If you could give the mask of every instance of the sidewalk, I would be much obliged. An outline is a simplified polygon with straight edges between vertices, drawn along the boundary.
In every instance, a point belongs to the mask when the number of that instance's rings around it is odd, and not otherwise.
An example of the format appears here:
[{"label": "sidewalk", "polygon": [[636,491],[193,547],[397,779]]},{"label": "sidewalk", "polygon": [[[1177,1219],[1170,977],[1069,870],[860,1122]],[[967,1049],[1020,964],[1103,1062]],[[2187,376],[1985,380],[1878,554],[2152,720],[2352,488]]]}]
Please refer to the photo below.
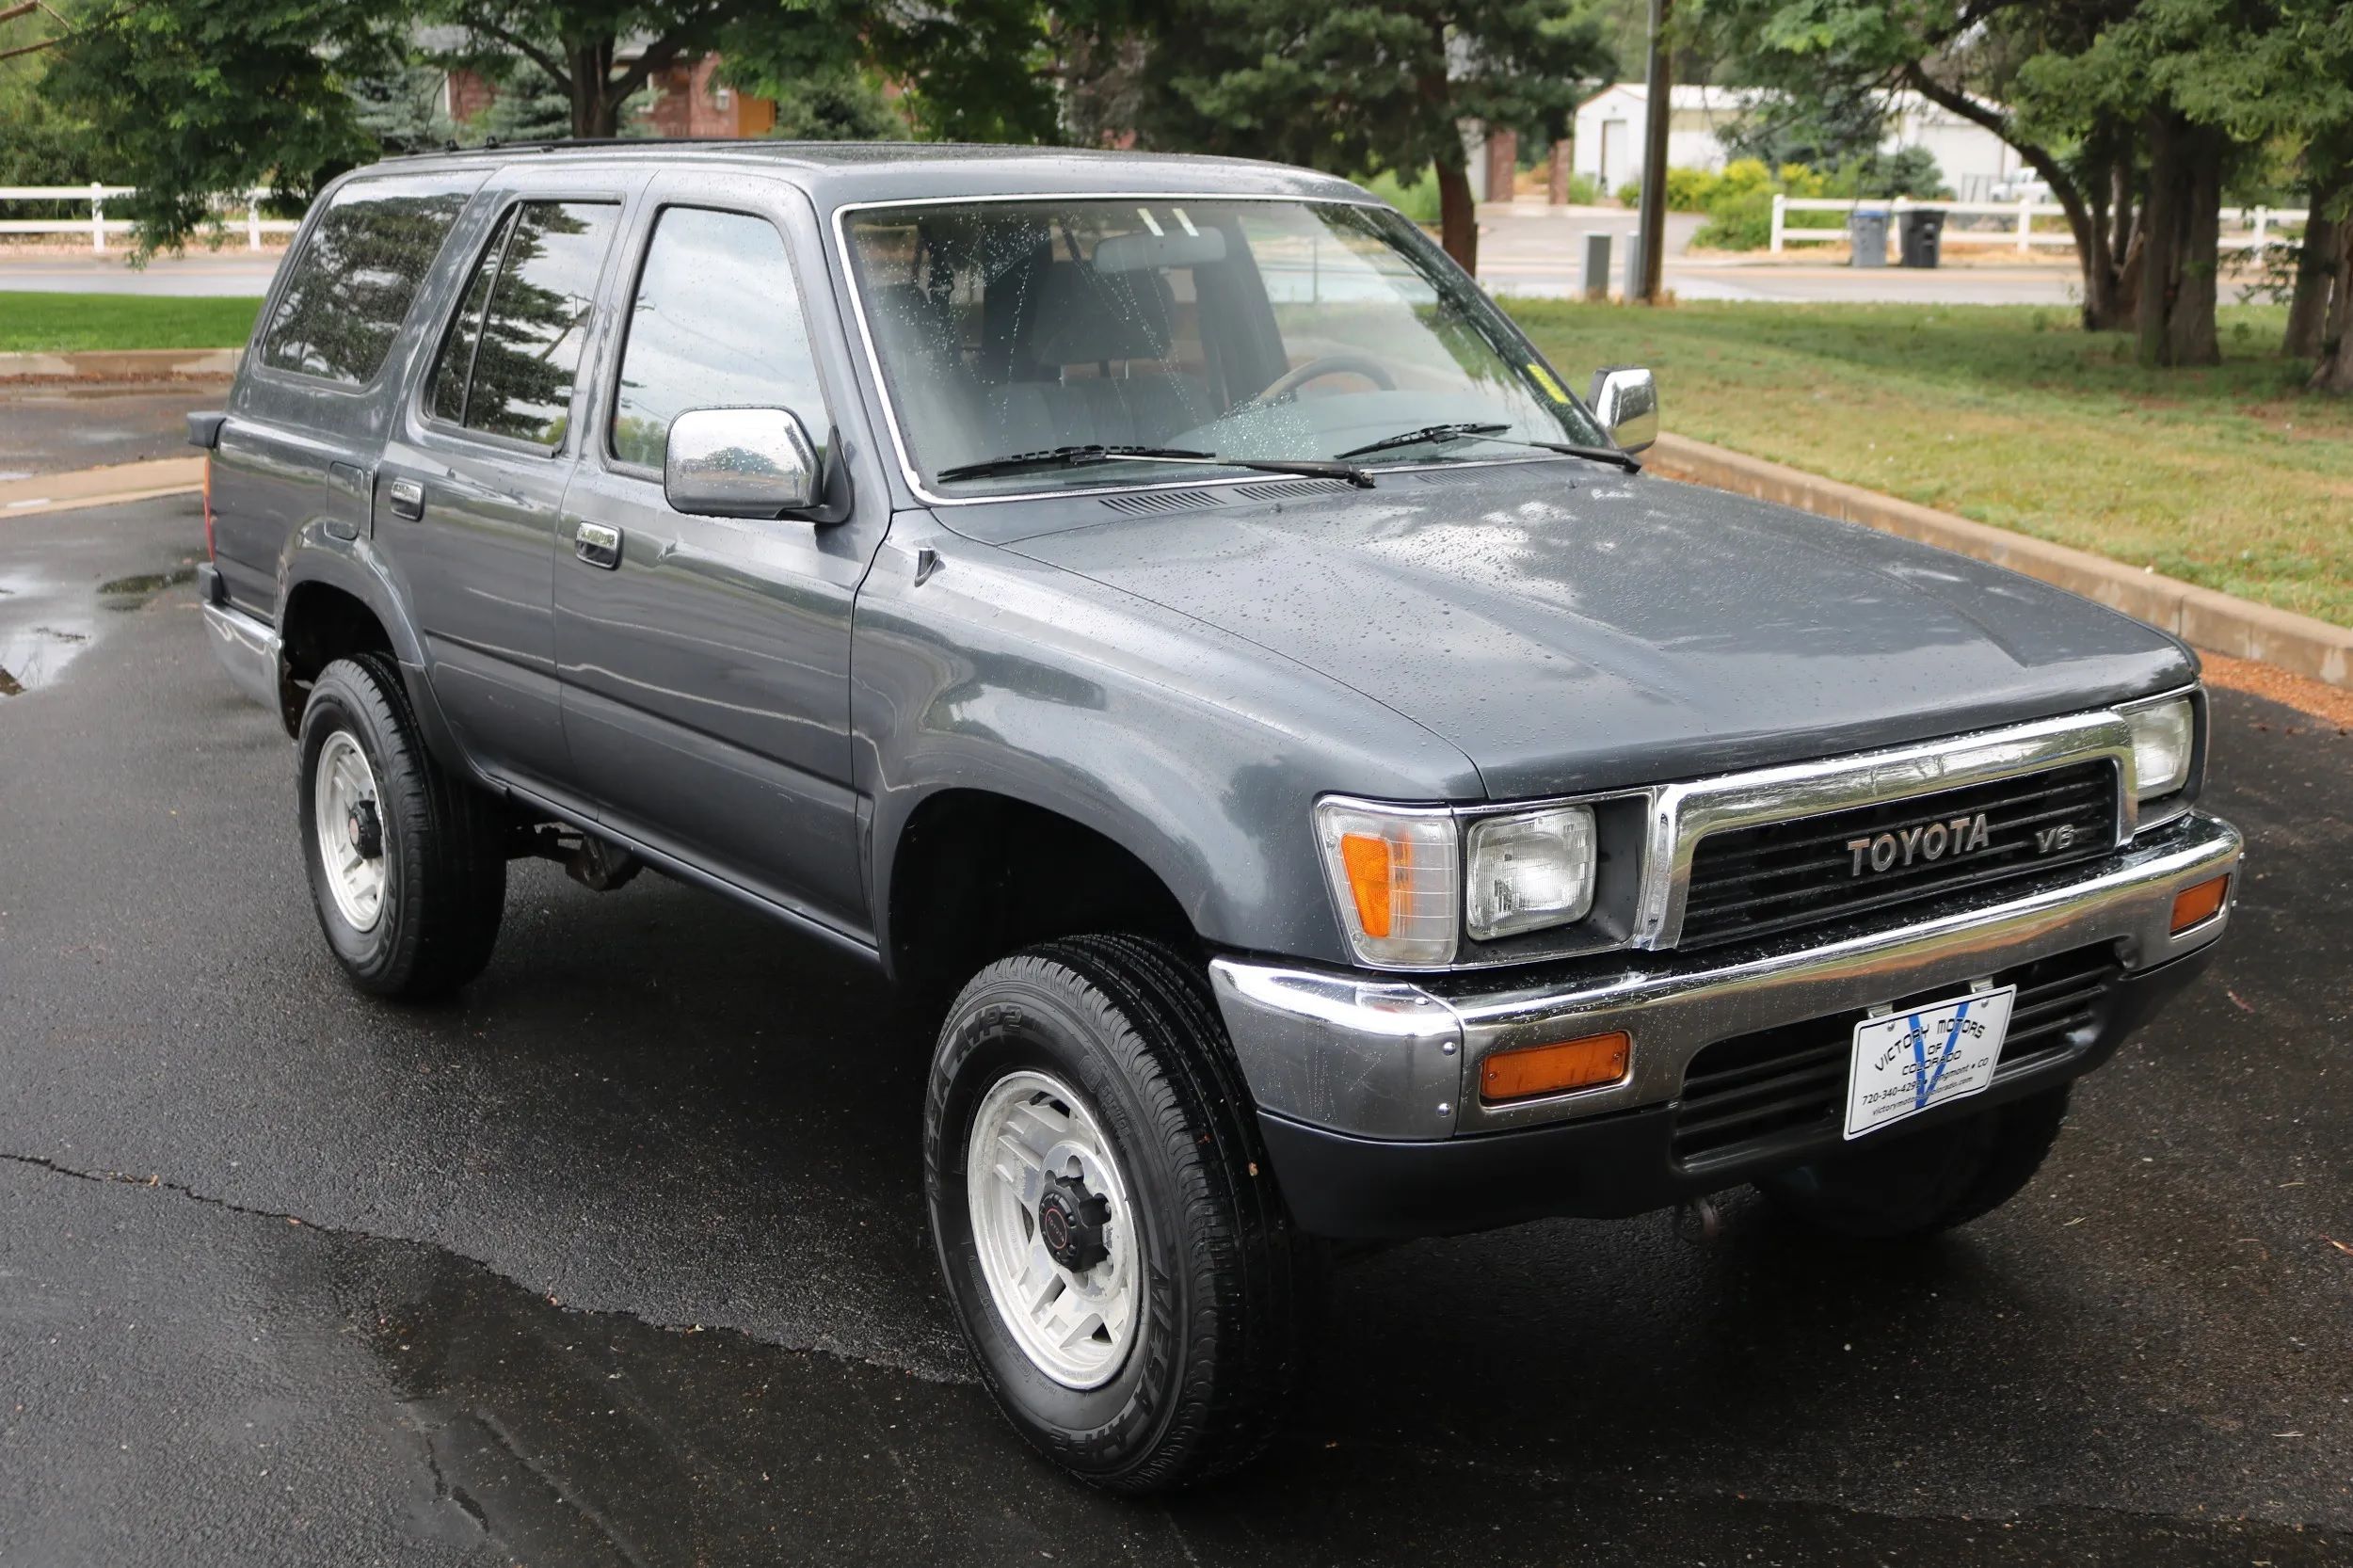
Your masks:
[{"label": "sidewalk", "polygon": [[115,504],[199,490],[204,483],[204,458],[198,456],[159,459],[37,476],[0,483],[0,520]]}]

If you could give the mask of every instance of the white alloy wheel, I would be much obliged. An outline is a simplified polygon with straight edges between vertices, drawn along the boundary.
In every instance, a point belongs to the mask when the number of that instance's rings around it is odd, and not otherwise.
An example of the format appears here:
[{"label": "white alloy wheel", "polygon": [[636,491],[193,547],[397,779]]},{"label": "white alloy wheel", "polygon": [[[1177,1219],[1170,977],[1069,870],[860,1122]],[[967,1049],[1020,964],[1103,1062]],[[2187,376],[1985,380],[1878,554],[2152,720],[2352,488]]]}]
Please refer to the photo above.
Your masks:
[{"label": "white alloy wheel", "polygon": [[1073,1390],[1097,1388],[1117,1375],[1134,1342],[1142,1311],[1137,1245],[1127,1185],[1110,1143],[1085,1103],[1052,1077],[1023,1069],[1000,1080],[980,1102],[967,1147],[966,1176],[971,1228],[982,1270],[1000,1319],[1024,1353],[1047,1376]]},{"label": "white alloy wheel", "polygon": [[361,748],[350,731],[338,728],[328,737],[317,755],[313,783],[314,826],[320,860],[329,892],[342,918],[358,933],[372,931],[382,915],[386,879],[382,821],[376,779]]}]

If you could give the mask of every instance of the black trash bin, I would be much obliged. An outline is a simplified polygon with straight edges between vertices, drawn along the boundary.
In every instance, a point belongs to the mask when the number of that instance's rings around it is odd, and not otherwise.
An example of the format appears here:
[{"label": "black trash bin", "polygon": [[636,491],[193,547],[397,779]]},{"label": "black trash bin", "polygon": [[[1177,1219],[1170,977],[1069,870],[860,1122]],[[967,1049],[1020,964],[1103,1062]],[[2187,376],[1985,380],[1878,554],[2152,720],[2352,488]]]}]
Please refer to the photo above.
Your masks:
[{"label": "black trash bin", "polygon": [[1887,210],[1859,207],[1850,211],[1848,227],[1852,249],[1851,265],[1858,267],[1882,267],[1886,260],[1888,219]]},{"label": "black trash bin", "polygon": [[1898,232],[1901,264],[1907,267],[1935,268],[1941,264],[1941,232],[1947,215],[1943,209],[1918,208],[1905,211],[1899,218]]}]

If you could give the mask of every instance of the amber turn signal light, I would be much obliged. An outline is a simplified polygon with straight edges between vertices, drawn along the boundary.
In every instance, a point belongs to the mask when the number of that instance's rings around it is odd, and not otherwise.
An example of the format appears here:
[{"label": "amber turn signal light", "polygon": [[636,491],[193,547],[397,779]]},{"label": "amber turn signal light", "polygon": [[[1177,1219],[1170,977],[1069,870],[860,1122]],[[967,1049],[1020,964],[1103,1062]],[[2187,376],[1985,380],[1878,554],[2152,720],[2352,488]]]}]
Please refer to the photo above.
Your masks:
[{"label": "amber turn signal light", "polygon": [[1612,1032],[1576,1039],[1490,1053],[1481,1064],[1481,1094],[1482,1101],[1492,1104],[1619,1081],[1625,1077],[1630,1056],[1630,1037],[1625,1032]]},{"label": "amber turn signal light", "polygon": [[2223,906],[2230,880],[2229,874],[2225,874],[2189,888],[2177,894],[2172,906],[2170,930],[2173,935],[2178,935],[2214,917]]},{"label": "amber turn signal light", "polygon": [[1341,839],[1342,856],[1361,927],[1368,936],[1385,937],[1392,933],[1394,861],[1398,850],[1410,857],[1410,846],[1399,845],[1395,851],[1387,840],[1364,833],[1349,833]]}]

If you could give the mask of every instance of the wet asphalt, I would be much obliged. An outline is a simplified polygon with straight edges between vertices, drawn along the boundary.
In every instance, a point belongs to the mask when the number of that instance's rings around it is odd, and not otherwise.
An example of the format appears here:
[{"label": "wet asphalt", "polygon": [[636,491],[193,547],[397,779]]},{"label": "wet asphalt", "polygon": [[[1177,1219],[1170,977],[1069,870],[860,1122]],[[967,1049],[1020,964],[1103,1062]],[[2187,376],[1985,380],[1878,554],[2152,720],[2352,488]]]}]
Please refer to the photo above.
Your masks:
[{"label": "wet asphalt", "polygon": [[917,1135],[923,1052],[868,974],[712,896],[651,877],[600,897],[537,863],[518,867],[498,957],[458,1003],[426,1010],[379,1005],[343,985],[314,926],[296,846],[290,744],[211,667],[184,571],[201,544],[194,498],[0,520],[0,640],[75,631],[0,708],[0,1564],[957,1562],[2294,1565],[2353,1560],[2353,1006],[2342,936],[2353,915],[2353,739],[2284,708],[2218,692],[2211,804],[2249,829],[2254,857],[2226,949],[2210,975],[2085,1085],[2053,1163],[2013,1205],[1936,1246],[1890,1254],[1809,1243],[1737,1200],[1715,1243],[1679,1241],[1668,1218],[1545,1224],[1392,1249],[1340,1273],[1309,1389],[1273,1453],[1250,1474],[1178,1499],[1123,1504],[1072,1486],[1021,1449],[971,1381],[920,1232]]}]

